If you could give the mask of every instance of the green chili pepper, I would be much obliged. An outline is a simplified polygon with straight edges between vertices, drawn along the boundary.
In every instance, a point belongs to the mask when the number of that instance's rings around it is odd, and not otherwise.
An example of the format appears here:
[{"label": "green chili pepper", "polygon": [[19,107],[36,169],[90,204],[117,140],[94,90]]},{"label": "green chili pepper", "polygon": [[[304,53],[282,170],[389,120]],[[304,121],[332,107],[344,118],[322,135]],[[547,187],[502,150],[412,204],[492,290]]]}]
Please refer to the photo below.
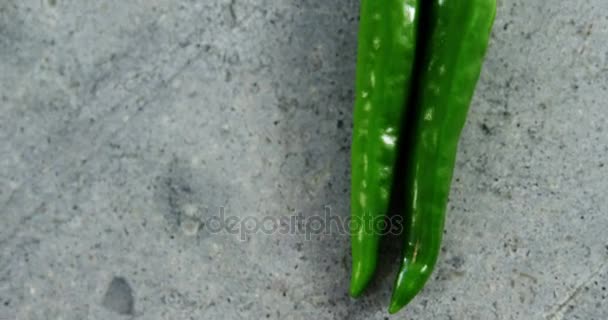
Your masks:
[{"label": "green chili pepper", "polygon": [[421,72],[417,80],[416,114],[413,127],[414,132],[410,156],[406,169],[405,186],[406,190],[405,213],[410,224],[406,230],[406,238],[401,268],[396,280],[389,309],[389,313],[395,313],[412,300],[417,293],[421,290],[431,274],[439,255],[444,224],[444,218],[460,134],[465,122],[469,106],[479,76],[491,31],[496,9],[496,0],[432,0],[430,7],[424,14],[425,31],[428,37],[423,51],[424,55]]},{"label": "green chili pepper", "polygon": [[350,290],[352,296],[360,295],[371,279],[375,270],[379,239],[382,230],[378,229],[387,211],[397,153],[397,142],[406,111],[406,102],[409,96],[416,45],[419,0],[363,0],[361,6],[356,83],[356,96],[352,150],[351,234],[353,263]]}]

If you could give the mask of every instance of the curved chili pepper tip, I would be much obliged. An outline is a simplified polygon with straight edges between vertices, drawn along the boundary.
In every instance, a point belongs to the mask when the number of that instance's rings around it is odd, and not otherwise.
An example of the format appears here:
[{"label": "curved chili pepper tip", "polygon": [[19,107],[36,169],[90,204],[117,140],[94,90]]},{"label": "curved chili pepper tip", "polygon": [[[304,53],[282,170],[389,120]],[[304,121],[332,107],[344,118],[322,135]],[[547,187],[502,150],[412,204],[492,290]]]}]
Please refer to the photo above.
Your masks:
[{"label": "curved chili pepper tip", "polygon": [[405,306],[411,302],[422,289],[429,278],[431,274],[432,267],[424,266],[418,271],[413,265],[408,268],[401,270],[397,277],[395,286],[399,288],[399,290],[394,290],[391,299],[388,312],[394,314],[401,310]]},{"label": "curved chili pepper tip", "polygon": [[389,314],[395,314],[402,309],[402,305],[400,303],[392,302],[391,302],[388,310]]},{"label": "curved chili pepper tip", "polygon": [[371,280],[373,276],[375,267],[370,268],[369,264],[361,262],[354,262],[352,268],[352,275],[350,284],[349,295],[354,298],[359,297],[363,292],[367,285]]}]

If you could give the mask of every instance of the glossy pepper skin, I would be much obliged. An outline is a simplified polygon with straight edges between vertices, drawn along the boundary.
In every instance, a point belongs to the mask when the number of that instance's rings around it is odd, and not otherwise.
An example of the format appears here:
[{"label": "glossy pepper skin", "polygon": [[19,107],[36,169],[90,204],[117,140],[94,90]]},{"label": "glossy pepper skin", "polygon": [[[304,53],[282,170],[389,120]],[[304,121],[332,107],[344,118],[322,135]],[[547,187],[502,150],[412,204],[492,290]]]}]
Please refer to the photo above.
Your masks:
[{"label": "glossy pepper skin", "polygon": [[419,0],[362,0],[360,15],[353,139],[352,146],[351,232],[352,254],[352,272],[350,288],[350,295],[355,297],[360,295],[374,274],[381,231],[377,229],[378,224],[384,217],[387,210],[397,154],[397,142],[407,108],[406,103],[409,97],[416,46]]},{"label": "glossy pepper skin", "polygon": [[429,8],[423,14],[427,39],[423,50],[424,56],[417,85],[416,105],[417,109],[413,126],[412,149],[406,165],[405,188],[405,215],[410,226],[406,226],[402,265],[394,286],[389,312],[394,314],[412,300],[421,290],[432,272],[440,251],[445,214],[459,139],[481,69],[495,15],[496,0],[432,0]]}]

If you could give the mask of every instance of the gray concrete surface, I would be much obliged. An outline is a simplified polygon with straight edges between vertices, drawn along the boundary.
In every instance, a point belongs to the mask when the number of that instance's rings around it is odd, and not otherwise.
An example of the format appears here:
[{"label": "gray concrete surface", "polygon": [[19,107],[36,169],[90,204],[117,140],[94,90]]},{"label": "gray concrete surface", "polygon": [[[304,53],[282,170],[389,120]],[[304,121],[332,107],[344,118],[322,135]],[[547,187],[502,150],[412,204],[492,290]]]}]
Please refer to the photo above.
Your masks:
[{"label": "gray concrete surface", "polygon": [[348,235],[335,231],[328,234],[283,233],[215,232],[211,219],[223,212],[225,219],[288,218],[299,211],[304,218],[322,214],[328,206],[333,217],[348,217],[349,167],[358,2],[354,0],[132,0],[0,0],[0,319],[484,319],[608,319],[608,207],[607,110],[608,92],[608,1],[500,0],[491,46],[462,139],[450,204],[443,252],[434,277],[422,294],[403,312],[390,318],[386,311],[395,270],[398,246],[386,245],[378,278],[363,298],[355,301],[346,296],[350,261]]}]

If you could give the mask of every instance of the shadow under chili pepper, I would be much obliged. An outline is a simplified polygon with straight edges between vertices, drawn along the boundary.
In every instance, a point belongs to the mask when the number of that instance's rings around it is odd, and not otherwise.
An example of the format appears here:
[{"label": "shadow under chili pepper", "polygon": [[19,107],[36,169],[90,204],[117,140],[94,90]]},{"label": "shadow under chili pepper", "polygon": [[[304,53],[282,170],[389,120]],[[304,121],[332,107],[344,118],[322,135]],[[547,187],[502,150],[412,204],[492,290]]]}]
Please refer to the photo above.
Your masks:
[{"label": "shadow under chili pepper", "polygon": [[[331,217],[343,222],[350,218],[350,149],[352,130],[357,40],[357,18],[359,10],[359,0],[344,0],[334,1],[314,0],[299,2],[289,14],[287,27],[292,29],[286,43],[281,45],[278,52],[271,53],[274,58],[273,78],[277,81],[273,86],[280,118],[274,122],[278,130],[283,157],[280,167],[281,173],[278,187],[282,204],[286,204],[290,213],[301,213],[304,218],[309,218],[329,207]],[[370,295],[355,301],[348,296],[348,288],[350,280],[350,231],[331,229],[329,233],[302,235],[281,238],[282,244],[297,247],[296,256],[292,256],[293,262],[301,276],[307,279],[307,285],[287,288],[286,297],[314,296],[320,311],[333,313],[334,318],[367,319],[380,309],[384,309],[389,297],[390,290],[382,300]],[[297,305],[308,299],[296,299],[292,302]]]}]

